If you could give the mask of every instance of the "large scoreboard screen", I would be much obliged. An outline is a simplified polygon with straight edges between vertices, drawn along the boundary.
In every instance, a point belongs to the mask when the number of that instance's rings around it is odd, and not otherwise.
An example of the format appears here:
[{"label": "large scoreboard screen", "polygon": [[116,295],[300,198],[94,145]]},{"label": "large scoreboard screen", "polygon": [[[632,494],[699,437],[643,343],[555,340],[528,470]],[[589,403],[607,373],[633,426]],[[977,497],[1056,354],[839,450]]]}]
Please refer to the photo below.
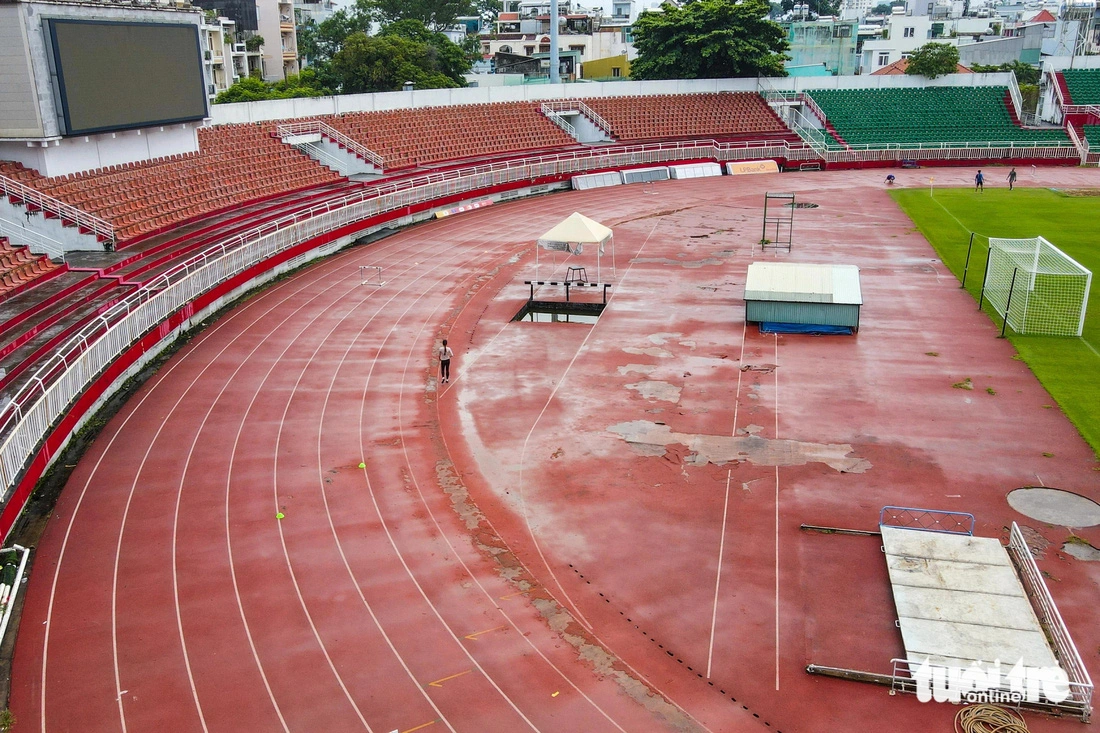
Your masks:
[{"label": "large scoreboard screen", "polygon": [[63,119],[64,135],[74,135],[128,129],[202,119],[208,114],[203,65],[197,25],[129,22],[113,22],[64,19],[47,19]]}]

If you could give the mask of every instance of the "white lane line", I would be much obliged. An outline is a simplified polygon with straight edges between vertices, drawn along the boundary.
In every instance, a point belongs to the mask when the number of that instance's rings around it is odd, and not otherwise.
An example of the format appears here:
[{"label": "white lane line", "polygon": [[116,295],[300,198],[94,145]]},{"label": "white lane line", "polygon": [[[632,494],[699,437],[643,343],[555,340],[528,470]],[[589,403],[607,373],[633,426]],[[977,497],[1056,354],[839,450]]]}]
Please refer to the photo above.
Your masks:
[{"label": "white lane line", "polygon": [[[301,590],[286,543],[282,523],[278,523],[280,541],[290,578],[304,615],[317,643],[337,682],[355,713],[365,728],[373,733],[373,729],[366,720],[361,710],[348,689],[334,663],[315,623]],[[296,342],[297,336],[288,340],[278,358],[273,360],[267,372],[257,387],[241,419],[231,452],[233,456],[237,455],[241,437],[248,417],[255,405],[257,399],[263,392],[263,386],[277,367],[283,363],[283,359]],[[230,562],[239,609],[244,619],[243,602],[240,597],[232,556],[231,543],[229,536],[229,499],[233,473],[231,468],[227,477],[225,513],[226,519],[227,544],[230,548]],[[333,280],[331,284],[321,290],[285,317],[281,323],[285,323],[292,317],[303,310],[321,296],[342,283],[347,283],[354,279],[350,274],[340,279]],[[279,332],[278,327],[267,331],[265,336],[253,349],[246,358],[242,359],[223,387],[222,392],[227,389],[230,383],[257,350],[274,334]],[[286,415],[293,397],[293,389],[280,420],[280,426],[273,455],[277,457],[286,419]],[[278,464],[275,460],[272,489],[274,493],[275,511],[278,512]],[[313,316],[299,331],[298,336],[307,331],[316,321],[327,313],[323,308]],[[328,275],[327,268],[319,268],[318,280]],[[361,253],[354,250],[348,253],[348,257],[361,256]],[[308,364],[303,367],[298,379],[299,384]],[[253,652],[259,664],[258,652],[253,645]],[[391,301],[404,290],[391,294]],[[379,291],[372,290],[367,293],[367,298]],[[402,259],[407,262],[414,255],[410,254]],[[411,271],[412,265],[404,271]],[[433,270],[442,265],[438,263]],[[422,249],[416,254],[423,254]],[[279,720],[283,720],[281,713]]]},{"label": "white lane line", "polygon": [[[778,691],[780,686],[780,576],[780,542],[779,538],[780,498],[779,466],[775,465],[775,515],[774,519],[775,525],[775,690]],[[776,368],[773,372],[775,376],[775,439],[779,440],[779,352],[778,334],[774,334],[775,348],[775,360]]]},{"label": "white lane line", "polygon": [[[100,468],[130,421],[139,413],[145,402],[154,396],[166,379],[192,355],[194,351],[183,354],[173,361],[163,373],[157,375],[150,388],[135,405],[109,440],[86,479],[69,521],[55,567],[48,601],[43,644],[40,699],[41,731],[46,732],[47,663],[49,655],[50,631],[52,627],[53,610],[57,595],[60,574],[70,538],[84,500]],[[251,307],[251,303],[237,314],[233,314],[201,333],[195,342],[195,346],[209,339],[239,316],[247,312]]]},{"label": "white lane line", "polygon": [[732,469],[728,469],[725,490],[725,498],[722,519],[718,559],[712,616],[710,638],[708,650],[708,659],[706,677],[710,680],[711,674],[712,662],[719,597],[719,591],[724,553],[724,545],[728,512],[728,506]]},{"label": "white lane line", "polygon": [[731,437],[735,437],[737,429],[741,387],[742,383],[742,377],[744,373],[744,363],[745,345],[747,334],[747,321],[743,321],[743,325],[741,350],[738,361],[738,371],[736,387],[734,397],[734,407],[733,424],[731,430]]},{"label": "white lane line", "polygon": [[[588,331],[564,370],[556,381],[542,408],[536,417],[523,442],[519,464],[517,491],[526,527],[541,560],[580,624],[588,631],[592,632],[592,626],[579,610],[579,606],[572,600],[547,560],[532,525],[525,496],[524,474],[526,467],[526,455],[529,443],[544,414],[554,400],[559,389],[566,383],[569,372],[600,324],[598,320]],[[636,260],[641,254],[661,222],[657,220],[639,249],[627,266],[619,283],[620,289],[628,277]],[[616,288],[607,299],[607,305],[610,305],[620,290]]]},{"label": "white lane line", "polygon": [[[403,400],[405,388],[409,386],[408,373],[410,364],[416,352],[415,348],[410,347],[402,374],[397,413],[399,419],[398,430],[408,472],[422,504],[440,536],[448,546],[453,556],[488,601],[527,645],[571,687],[587,701],[617,729],[626,733],[624,729],[595,701],[587,694],[537,646],[487,589],[466,562],[461,552],[454,545],[427,501],[413,467],[413,463],[408,453],[408,443],[405,438],[404,422],[401,418],[404,414]],[[508,328],[506,323],[483,347],[487,349]],[[418,343],[430,319],[424,319],[413,345]],[[431,315],[446,302],[441,300]],[[497,532],[498,539],[507,546]],[[446,450],[446,442],[444,438],[444,446]],[[521,567],[527,568],[520,562]]]},{"label": "white lane line", "polygon": [[[398,547],[382,513],[371,479],[369,470],[364,467],[363,472],[369,494],[380,524],[397,558],[424,601],[431,610],[443,628],[479,672],[518,715],[534,730],[539,730],[481,665],[443,618],[439,610],[431,600],[410,568],[403,554]],[[364,383],[362,395],[362,404],[367,405],[368,389],[375,367],[384,348],[390,337],[395,332],[392,328],[386,333],[378,347]],[[359,440],[362,445],[368,444],[364,423],[365,409],[360,412],[359,429]],[[426,292],[417,296],[394,322],[396,324],[423,298],[432,293]]]}]

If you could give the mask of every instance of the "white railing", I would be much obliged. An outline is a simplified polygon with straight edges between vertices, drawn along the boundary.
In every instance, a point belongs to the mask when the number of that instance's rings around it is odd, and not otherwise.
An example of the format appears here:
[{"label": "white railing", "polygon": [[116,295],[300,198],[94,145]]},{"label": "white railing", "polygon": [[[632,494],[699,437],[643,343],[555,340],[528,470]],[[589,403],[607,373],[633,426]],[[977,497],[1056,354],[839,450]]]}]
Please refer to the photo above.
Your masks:
[{"label": "white railing", "polygon": [[812,97],[808,94],[801,94],[801,101],[813,111],[816,116],[821,120],[823,126],[825,126],[828,121],[825,113]]},{"label": "white railing", "polygon": [[51,213],[74,224],[78,227],[113,245],[116,241],[115,231],[112,224],[91,214],[0,174],[0,195],[5,195],[11,198],[20,200],[24,206],[33,205],[42,211]]},{"label": "white railing", "polygon": [[737,160],[782,157],[794,160],[817,158],[811,149],[776,141],[725,144],[702,140],[595,149],[520,159],[429,174],[370,187],[272,221],[225,240],[156,277],[88,323],[60,347],[14,395],[12,400],[0,413],[0,480],[3,492],[2,501],[7,501],[24,468],[58,419],[101,372],[146,333],[220,283],[298,243],[387,212],[403,210],[412,205],[500,185],[602,169],[706,158]]},{"label": "white railing", "polygon": [[[701,159],[724,161],[781,158],[791,161],[820,161],[822,156],[809,145],[773,140],[721,143],[709,139],[589,149],[517,159],[432,173],[359,189],[354,193],[287,215],[225,240],[165,272],[96,317],[61,346],[14,395],[12,401],[0,411],[0,501],[7,501],[26,466],[54,425],[102,371],[144,335],[220,283],[294,245],[373,217],[419,204],[509,184],[519,186],[536,179],[561,178],[590,171]],[[920,153],[930,157],[965,157],[967,151],[986,156],[1002,151],[991,147],[898,148],[842,151],[854,160],[894,159]],[[1032,153],[1047,152],[1051,158],[1074,148],[1036,148]]]},{"label": "white railing", "polygon": [[1070,697],[1059,704],[1079,716],[1086,723],[1091,715],[1091,703],[1094,687],[1087,670],[1050,593],[1041,573],[1017,524],[1013,521],[1007,551],[1015,564],[1026,593],[1051,644],[1059,664],[1068,675],[1070,686]]},{"label": "white railing", "polygon": [[341,159],[316,143],[298,143],[294,146],[301,150],[308,148],[307,154],[322,164],[337,171],[341,175],[346,177],[349,173],[351,168],[347,159]]},{"label": "white railing", "polygon": [[23,223],[12,221],[0,215],[0,235],[5,236],[13,240],[14,244],[28,245],[32,251],[40,251],[48,256],[52,261],[65,261],[65,251],[63,243],[27,227]]},{"label": "white railing", "polygon": [[576,110],[582,113],[587,117],[610,138],[614,137],[609,123],[600,115],[581,100],[577,99],[563,100],[547,101],[542,103],[541,108],[543,114],[549,117],[549,112],[558,112]]},{"label": "white railing", "polygon": [[1008,86],[1010,92],[1010,96],[1017,118],[1023,123],[1024,113],[1023,115],[1022,98],[1015,74],[1011,74]]},{"label": "white railing", "polygon": [[290,136],[306,134],[319,134],[342,146],[372,164],[380,170],[384,168],[384,160],[382,156],[327,124],[317,119],[297,122],[280,124],[276,126],[276,133],[283,139]]},{"label": "white railing", "polygon": [[541,108],[542,114],[568,134],[575,139],[579,137],[574,126],[563,118],[561,111],[565,111],[554,108],[561,103],[542,103]]},{"label": "white railing", "polygon": [[1086,164],[1088,158],[1089,148],[1089,144],[1086,138],[1085,138],[1077,132],[1071,123],[1067,122],[1065,128],[1067,133],[1079,152],[1082,166]]}]

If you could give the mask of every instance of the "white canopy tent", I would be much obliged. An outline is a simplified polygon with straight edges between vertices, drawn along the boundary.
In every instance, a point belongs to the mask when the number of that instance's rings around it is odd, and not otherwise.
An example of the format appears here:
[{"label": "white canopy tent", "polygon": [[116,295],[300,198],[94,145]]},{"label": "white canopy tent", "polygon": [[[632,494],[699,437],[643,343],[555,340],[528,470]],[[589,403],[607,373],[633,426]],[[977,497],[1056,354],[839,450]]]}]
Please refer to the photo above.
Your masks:
[{"label": "white canopy tent", "polygon": [[575,212],[539,238],[536,245],[536,280],[538,276],[538,251],[540,247],[557,251],[562,251],[572,254],[581,254],[584,244],[593,244],[597,246],[597,281],[600,281],[600,265],[606,242],[610,242],[612,249],[612,264],[614,272],[615,261],[613,233],[611,229],[579,213]]}]

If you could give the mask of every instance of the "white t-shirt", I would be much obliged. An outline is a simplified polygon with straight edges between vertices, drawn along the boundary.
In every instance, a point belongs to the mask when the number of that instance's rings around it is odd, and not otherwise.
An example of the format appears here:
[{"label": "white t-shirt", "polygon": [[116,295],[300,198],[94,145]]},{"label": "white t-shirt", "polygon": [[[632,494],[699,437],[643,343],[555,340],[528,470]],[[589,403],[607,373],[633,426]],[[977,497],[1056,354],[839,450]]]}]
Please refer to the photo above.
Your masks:
[{"label": "white t-shirt", "polygon": [[453,357],[454,353],[452,349],[448,346],[441,346],[439,350],[439,357],[441,361],[449,361]]}]

